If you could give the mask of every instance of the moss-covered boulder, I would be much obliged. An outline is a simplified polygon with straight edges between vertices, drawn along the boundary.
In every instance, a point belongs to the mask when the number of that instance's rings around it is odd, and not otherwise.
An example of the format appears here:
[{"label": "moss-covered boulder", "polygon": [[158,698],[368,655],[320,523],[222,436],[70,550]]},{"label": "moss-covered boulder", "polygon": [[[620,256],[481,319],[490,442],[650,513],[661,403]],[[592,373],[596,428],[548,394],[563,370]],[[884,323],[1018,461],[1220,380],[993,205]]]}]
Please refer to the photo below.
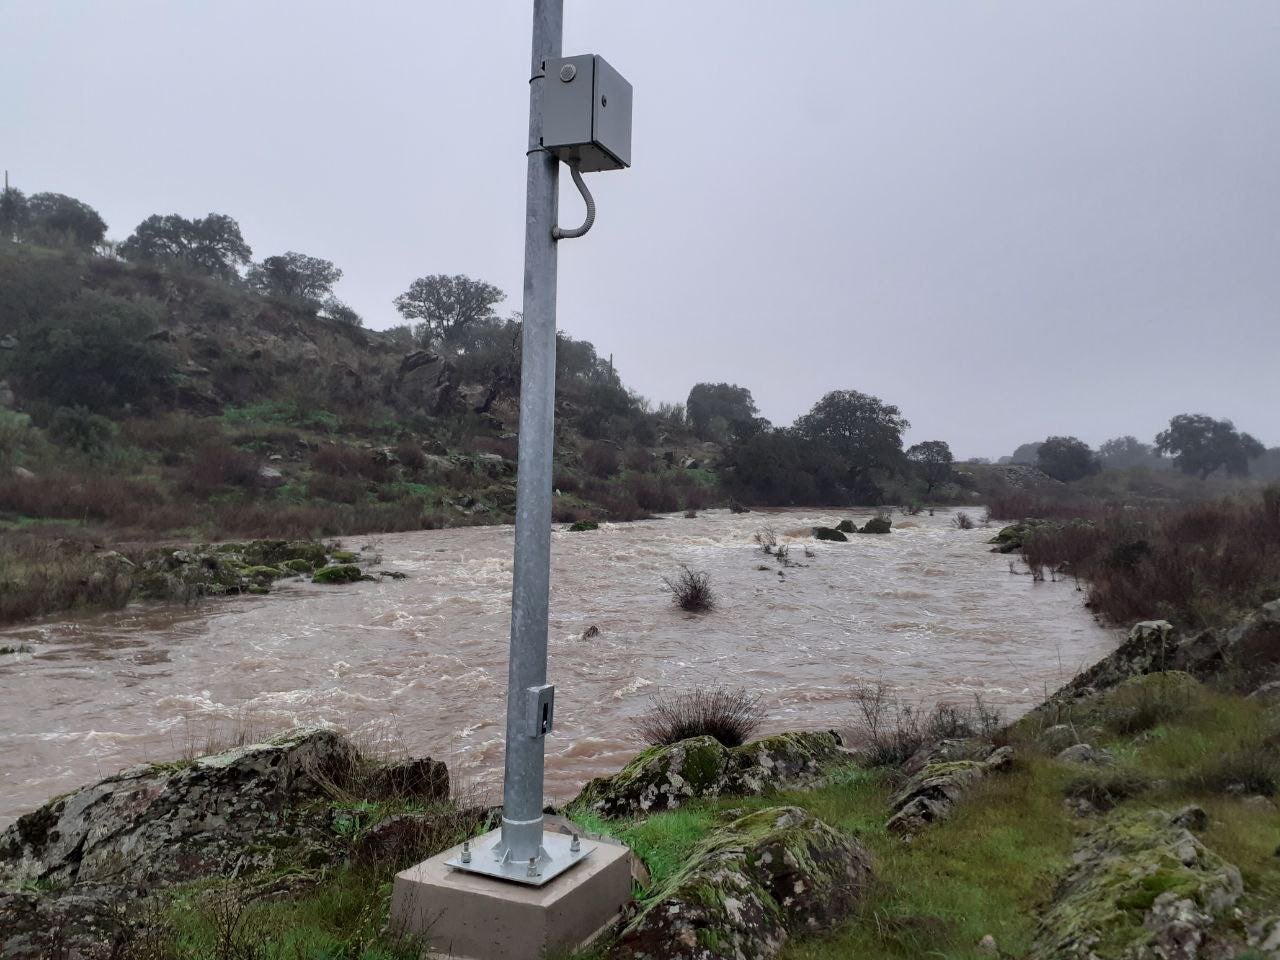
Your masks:
[{"label": "moss-covered boulder", "polygon": [[890,801],[893,812],[885,827],[892,833],[908,835],[915,834],[932,823],[948,818],[956,806],[974,783],[993,772],[1008,769],[1012,764],[1014,757],[1012,749],[1006,746],[994,750],[985,760],[958,760],[929,763],[909,780]]},{"label": "moss-covered boulder", "polygon": [[244,544],[230,544],[223,547],[241,555],[244,561],[249,565],[283,566],[287,561],[304,560],[310,563],[313,568],[323,566],[327,558],[327,550],[322,543],[314,541],[257,540]]},{"label": "moss-covered boulder", "polygon": [[1195,958],[1201,954],[1213,920],[1233,906],[1243,891],[1240,871],[1206,848],[1176,817],[1158,809],[1114,814],[1079,841],[1071,867],[1056,888],[1051,905],[1041,920],[1030,957],[1034,960],[1105,957]]},{"label": "moss-covered boulder", "polygon": [[692,798],[726,795],[759,795],[778,787],[814,782],[827,764],[844,755],[838,736],[829,732],[795,732],[776,735],[729,749],[710,736],[695,737],[667,746],[653,746],[642,751],[620,773],[590,781],[570,806],[608,817],[620,817],[678,808]]},{"label": "moss-covered boulder", "polygon": [[812,534],[815,539],[820,541],[847,542],[848,539],[845,533],[836,528],[817,526],[812,528]]},{"label": "moss-covered boulder", "polygon": [[315,566],[310,560],[303,558],[295,558],[284,561],[281,566],[285,569],[291,572],[299,574],[310,574],[315,570]]},{"label": "moss-covered boulder", "polygon": [[363,574],[356,564],[330,564],[317,570],[313,575],[313,582],[323,584],[341,584],[361,581]]},{"label": "moss-covered boulder", "polygon": [[613,955],[624,960],[760,960],[776,955],[789,936],[817,933],[830,929],[853,910],[872,877],[870,857],[856,840],[795,807],[773,807],[753,812],[712,833],[697,847],[684,868],[653,892],[619,934]]},{"label": "moss-covered boulder", "polygon": [[333,550],[329,552],[329,557],[332,563],[336,565],[347,564],[353,564],[357,562],[359,558],[357,554],[351,551],[345,550]]},{"label": "moss-covered boulder", "polygon": [[865,534],[887,534],[891,532],[892,523],[889,517],[884,515],[870,518],[858,532]]},{"label": "moss-covered boulder", "polygon": [[263,565],[254,565],[241,568],[240,572],[241,576],[249,580],[261,583],[269,583],[274,580],[288,576],[290,572],[280,567]]},{"label": "moss-covered boulder", "polygon": [[597,530],[599,526],[598,522],[590,520],[579,520],[570,525],[568,529],[571,532],[584,532]]},{"label": "moss-covered boulder", "polygon": [[846,519],[840,521],[835,528],[839,532],[847,534],[853,533],[857,531],[857,527],[852,520]]}]

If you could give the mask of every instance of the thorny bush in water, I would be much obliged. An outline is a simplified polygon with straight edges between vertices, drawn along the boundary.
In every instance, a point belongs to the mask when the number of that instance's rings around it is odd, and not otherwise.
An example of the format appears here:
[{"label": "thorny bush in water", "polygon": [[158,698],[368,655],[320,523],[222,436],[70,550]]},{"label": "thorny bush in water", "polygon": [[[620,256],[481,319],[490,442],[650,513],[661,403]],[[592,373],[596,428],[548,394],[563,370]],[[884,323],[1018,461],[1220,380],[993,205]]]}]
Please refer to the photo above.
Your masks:
[{"label": "thorny bush in water", "polygon": [[976,736],[991,737],[1003,724],[1003,715],[999,709],[987,705],[977,693],[969,706],[940,703],[929,709],[901,701],[883,680],[858,685],[851,693],[857,710],[853,723],[866,741],[866,763],[870,766],[888,766],[901,764],[922,747],[942,740]]},{"label": "thorny bush in water", "polygon": [[692,571],[685,567],[675,579],[664,577],[663,582],[673,596],[673,602],[683,610],[693,612],[711,611],[715,606],[715,598],[710,586],[710,575],[702,571]]}]

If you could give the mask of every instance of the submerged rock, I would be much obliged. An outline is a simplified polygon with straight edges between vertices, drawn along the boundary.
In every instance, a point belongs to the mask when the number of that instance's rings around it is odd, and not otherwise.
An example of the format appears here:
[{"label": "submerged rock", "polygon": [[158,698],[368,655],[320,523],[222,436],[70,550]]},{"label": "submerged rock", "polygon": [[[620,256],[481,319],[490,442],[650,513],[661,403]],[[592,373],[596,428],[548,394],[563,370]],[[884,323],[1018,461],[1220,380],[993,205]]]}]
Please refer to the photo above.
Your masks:
[{"label": "submerged rock", "polygon": [[1012,749],[1006,746],[995,750],[984,760],[960,760],[929,763],[909,780],[889,802],[894,812],[886,824],[886,829],[893,833],[912,834],[935,822],[948,818],[964,795],[974,783],[993,772],[1008,769],[1015,758]]},{"label": "submerged rock", "polygon": [[845,533],[836,528],[819,526],[811,528],[814,539],[822,541],[847,542],[848,539]]},{"label": "submerged rock", "polygon": [[856,532],[857,528],[852,520],[845,519],[840,521],[835,528],[839,532],[847,534]]},{"label": "submerged rock", "polygon": [[323,567],[315,571],[312,578],[313,582],[323,584],[340,584],[358,582],[364,577],[358,565],[347,563],[341,563]]},{"label": "submerged rock", "polygon": [[1235,904],[1243,889],[1239,870],[1206,848],[1193,834],[1163,810],[1116,813],[1079,841],[1073,865],[1058,885],[1051,904],[1040,923],[1030,956],[1034,960],[1106,957],[1143,957],[1190,960],[1199,956],[1212,921]]},{"label": "submerged rock", "polygon": [[651,894],[634,918],[624,926],[612,955],[627,960],[761,960],[775,955],[790,935],[828,931],[852,911],[873,875],[869,855],[856,840],[795,807],[773,807],[751,813],[712,833],[697,847],[684,868]]},{"label": "submerged rock", "polygon": [[864,534],[887,534],[891,532],[892,522],[888,516],[877,516],[868,520],[858,532]]},{"label": "submerged rock", "polygon": [[726,795],[759,795],[772,788],[813,782],[821,775],[824,765],[845,755],[837,735],[829,732],[797,732],[780,734],[729,749],[710,736],[695,737],[667,746],[652,746],[639,753],[620,773],[590,781],[570,806],[583,807],[609,818],[677,808],[692,798]]}]

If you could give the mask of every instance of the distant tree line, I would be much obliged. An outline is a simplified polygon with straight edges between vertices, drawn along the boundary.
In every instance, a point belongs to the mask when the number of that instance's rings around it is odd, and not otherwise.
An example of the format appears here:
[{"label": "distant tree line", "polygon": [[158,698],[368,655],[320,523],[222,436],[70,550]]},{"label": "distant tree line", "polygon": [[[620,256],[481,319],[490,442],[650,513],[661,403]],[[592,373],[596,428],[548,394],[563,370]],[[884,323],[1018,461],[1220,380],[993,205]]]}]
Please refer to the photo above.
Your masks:
[{"label": "distant tree line", "polygon": [[1270,451],[1252,435],[1237,429],[1231,420],[1214,418],[1203,414],[1179,414],[1170,419],[1169,427],[1157,434],[1152,444],[1145,444],[1130,434],[1105,441],[1095,452],[1086,442],[1071,436],[1051,436],[1042,441],[1020,445],[1005,462],[1035,465],[1052,477],[1064,482],[1073,482],[1105,470],[1121,470],[1146,467],[1175,470],[1204,480],[1221,470],[1230,477],[1250,476],[1251,464],[1263,459],[1266,474],[1280,475],[1280,451]]}]

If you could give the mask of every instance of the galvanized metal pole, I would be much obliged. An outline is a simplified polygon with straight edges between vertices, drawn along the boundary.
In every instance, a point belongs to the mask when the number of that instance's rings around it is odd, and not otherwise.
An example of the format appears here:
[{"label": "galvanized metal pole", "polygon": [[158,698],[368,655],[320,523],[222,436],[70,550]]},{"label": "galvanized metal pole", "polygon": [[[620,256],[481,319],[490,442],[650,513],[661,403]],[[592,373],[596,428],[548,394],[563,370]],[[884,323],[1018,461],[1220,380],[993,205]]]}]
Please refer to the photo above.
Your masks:
[{"label": "galvanized metal pole", "polygon": [[542,112],[546,60],[561,56],[563,0],[534,0],[528,150],[521,387],[515,541],[503,807],[501,839],[494,853],[504,860],[527,861],[542,856],[544,760],[544,740],[530,729],[530,691],[546,684],[555,381],[557,248],[552,231],[557,222],[559,160],[541,148]]}]

